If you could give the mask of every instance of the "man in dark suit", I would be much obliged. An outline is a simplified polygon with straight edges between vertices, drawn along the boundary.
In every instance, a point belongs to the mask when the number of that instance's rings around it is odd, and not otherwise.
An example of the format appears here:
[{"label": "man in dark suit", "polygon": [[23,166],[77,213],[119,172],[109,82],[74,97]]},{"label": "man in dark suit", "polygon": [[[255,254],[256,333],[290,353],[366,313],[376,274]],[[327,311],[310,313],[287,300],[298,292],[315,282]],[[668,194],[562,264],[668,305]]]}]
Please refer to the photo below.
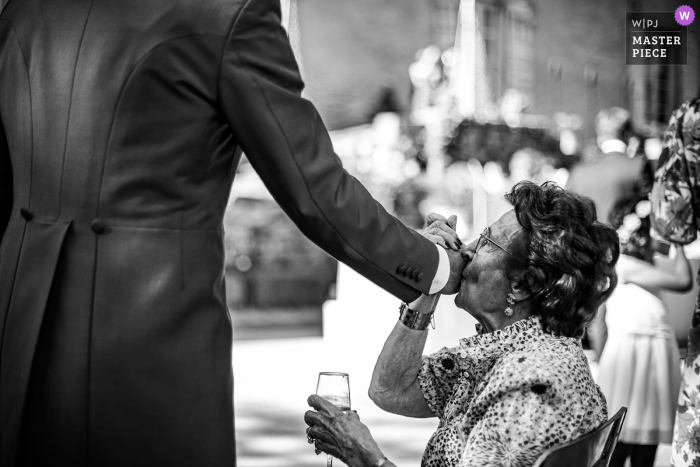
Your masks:
[{"label": "man in dark suit", "polygon": [[323,124],[312,104],[300,97],[303,85],[281,21],[279,0],[0,0],[0,259],[0,465],[143,466],[235,466],[231,355],[231,326],[224,298],[222,216],[242,149],[276,200],[305,234],[332,255],[406,302],[428,293],[456,291],[463,262],[458,253],[448,253],[392,218],[340,164]]},{"label": "man in dark suit", "polygon": [[[631,158],[627,156],[627,145],[631,128],[630,114],[627,110],[617,107],[599,111],[595,121],[597,141],[602,157],[590,165],[579,165],[573,169],[566,185],[566,189],[591,198],[595,203],[599,222],[609,223],[608,215],[618,201],[650,188],[653,181],[652,172],[647,161],[640,158]],[[606,340],[605,311],[604,304],[586,333],[598,357],[602,352]]]}]

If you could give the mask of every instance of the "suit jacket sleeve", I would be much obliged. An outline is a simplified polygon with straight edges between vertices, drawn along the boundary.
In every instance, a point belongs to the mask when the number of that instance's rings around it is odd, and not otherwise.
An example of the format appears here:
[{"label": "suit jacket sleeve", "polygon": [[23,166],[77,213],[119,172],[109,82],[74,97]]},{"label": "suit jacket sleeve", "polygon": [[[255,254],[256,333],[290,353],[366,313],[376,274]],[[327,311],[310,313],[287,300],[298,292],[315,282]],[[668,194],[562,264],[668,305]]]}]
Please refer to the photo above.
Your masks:
[{"label": "suit jacket sleeve", "polygon": [[8,146],[4,129],[0,120],[0,241],[1,241],[8,223],[13,203],[13,185],[12,172]]},{"label": "suit jacket sleeve", "polygon": [[414,300],[421,293],[428,293],[439,263],[439,254],[433,244],[386,212],[371,196],[361,184],[344,170],[333,149],[327,130],[313,105],[301,97],[303,85],[286,33],[280,22],[279,0],[248,0],[237,16],[232,26],[222,58],[219,86],[219,104],[239,143],[274,198],[305,235],[332,255],[389,292],[407,301]]}]

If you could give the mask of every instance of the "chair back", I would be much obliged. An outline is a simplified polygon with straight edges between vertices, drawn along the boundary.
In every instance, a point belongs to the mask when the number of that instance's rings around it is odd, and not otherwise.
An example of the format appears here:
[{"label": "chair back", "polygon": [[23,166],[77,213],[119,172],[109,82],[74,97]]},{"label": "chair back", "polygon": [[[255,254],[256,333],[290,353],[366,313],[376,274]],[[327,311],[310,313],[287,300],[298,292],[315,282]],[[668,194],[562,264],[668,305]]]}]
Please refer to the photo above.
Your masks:
[{"label": "chair back", "polygon": [[578,467],[607,467],[617,442],[623,424],[627,409],[623,406],[613,417],[596,429],[567,443],[552,448],[542,454],[533,467],[553,467],[557,466]]}]

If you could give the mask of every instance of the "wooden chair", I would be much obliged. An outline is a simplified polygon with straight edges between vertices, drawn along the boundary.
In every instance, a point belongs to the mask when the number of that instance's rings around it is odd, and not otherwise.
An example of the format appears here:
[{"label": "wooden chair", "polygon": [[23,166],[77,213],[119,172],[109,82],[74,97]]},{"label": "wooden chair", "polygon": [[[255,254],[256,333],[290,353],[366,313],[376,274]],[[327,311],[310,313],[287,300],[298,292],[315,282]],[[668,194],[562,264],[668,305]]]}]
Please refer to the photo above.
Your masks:
[{"label": "wooden chair", "polygon": [[550,449],[541,455],[533,467],[607,467],[618,439],[623,424],[627,409],[623,406],[612,418],[596,429],[572,441]]}]

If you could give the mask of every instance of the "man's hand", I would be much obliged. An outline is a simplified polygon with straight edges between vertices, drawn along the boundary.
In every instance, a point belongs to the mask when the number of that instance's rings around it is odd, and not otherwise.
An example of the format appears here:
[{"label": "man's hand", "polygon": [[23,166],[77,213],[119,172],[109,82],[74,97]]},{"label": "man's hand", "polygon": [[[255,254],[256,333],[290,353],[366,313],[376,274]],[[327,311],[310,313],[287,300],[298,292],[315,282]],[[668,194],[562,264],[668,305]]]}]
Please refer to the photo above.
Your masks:
[{"label": "man's hand", "polygon": [[[450,273],[449,278],[445,286],[439,293],[447,295],[454,294],[459,292],[463,271],[467,264],[461,252],[448,249],[447,253],[450,265]],[[464,245],[463,248],[467,248]]]},{"label": "man's hand", "polygon": [[450,274],[447,283],[439,293],[448,295],[458,293],[462,277],[462,273],[466,265],[466,262],[461,252],[463,245],[455,232],[457,215],[450,216],[447,220],[444,216],[431,212],[426,219],[427,226],[422,233],[425,237],[437,244],[445,248],[449,259],[450,267]]},{"label": "man's hand", "polygon": [[360,422],[358,414],[352,411],[343,412],[318,395],[311,395],[306,402],[317,411],[306,411],[304,419],[309,426],[306,433],[308,438],[313,439],[316,448],[341,460],[351,467],[363,467],[373,465],[384,456],[366,426]]}]

